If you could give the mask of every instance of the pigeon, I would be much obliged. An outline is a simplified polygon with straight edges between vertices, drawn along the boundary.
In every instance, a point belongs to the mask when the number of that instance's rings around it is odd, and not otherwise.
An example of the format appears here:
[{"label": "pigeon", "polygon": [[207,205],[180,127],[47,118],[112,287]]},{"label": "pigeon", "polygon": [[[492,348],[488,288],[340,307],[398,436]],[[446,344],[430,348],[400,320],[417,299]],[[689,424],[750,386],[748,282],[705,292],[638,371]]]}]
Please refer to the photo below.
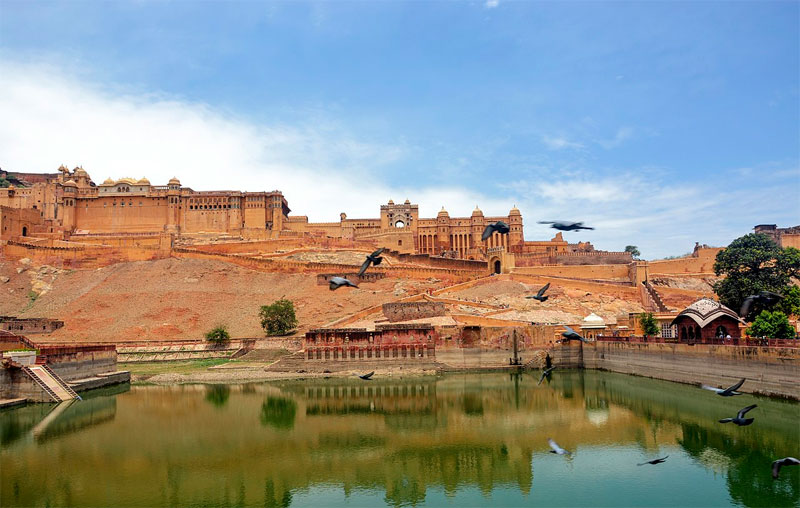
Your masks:
[{"label": "pigeon", "polygon": [[718,420],[721,423],[728,423],[732,422],[739,426],[746,426],[752,424],[755,418],[744,418],[744,415],[749,411],[757,407],[758,406],[754,404],[739,410],[735,418],[727,418]]},{"label": "pigeon", "polygon": [[332,277],[329,281],[329,289],[332,291],[342,286],[348,286],[357,288],[358,286],[346,278],[336,276],[338,277]]},{"label": "pigeon", "polygon": [[527,296],[526,298],[531,299],[535,299],[541,302],[547,301],[546,300],[550,297],[548,296],[544,296],[545,291],[550,287],[550,283],[548,283],[540,289],[536,295],[531,296]]},{"label": "pigeon", "polygon": [[777,479],[778,478],[781,467],[786,466],[795,466],[800,465],[800,461],[796,458],[792,457],[788,457],[781,459],[777,460],[772,463],[772,474],[773,478]]},{"label": "pigeon", "polygon": [[553,453],[561,455],[571,455],[571,452],[568,451],[560,447],[555,441],[550,438],[548,438],[548,442],[551,448],[550,453]]},{"label": "pigeon", "polygon": [[667,456],[642,463],[637,464],[637,466],[641,466],[649,464],[653,465],[663,463],[668,458],[668,454]]},{"label": "pigeon", "polygon": [[572,231],[584,229],[589,230],[594,230],[594,228],[592,227],[583,226],[583,222],[572,222],[550,221],[539,221],[538,224],[551,224],[551,228],[553,228],[562,231]]},{"label": "pigeon", "polygon": [[567,331],[562,332],[562,336],[567,340],[579,340],[583,342],[589,342],[568,326],[564,325]]},{"label": "pigeon", "polygon": [[757,295],[751,295],[745,298],[739,313],[739,317],[745,318],[750,312],[753,303],[757,302],[769,306],[783,298],[780,294],[769,291],[762,291]]},{"label": "pigeon", "polygon": [[742,378],[738,383],[725,389],[716,388],[711,386],[706,385],[702,385],[702,388],[705,389],[716,392],[718,395],[727,397],[728,396],[741,395],[741,393],[734,391],[740,388],[745,381],[745,378]]},{"label": "pigeon", "polygon": [[383,259],[380,255],[386,248],[380,248],[371,254],[367,256],[365,262],[361,266],[358,272],[358,277],[362,276],[369,266],[372,264],[376,266],[380,264]]},{"label": "pigeon", "polygon": [[481,236],[482,241],[486,241],[494,232],[501,234],[507,234],[510,229],[508,225],[501,221],[497,221],[499,222],[488,224],[485,228]]},{"label": "pigeon", "polygon": [[541,384],[545,378],[549,378],[549,377],[551,373],[556,367],[555,366],[548,369],[544,369],[541,376],[539,382],[538,380],[537,386]]},{"label": "pigeon", "polygon": [[374,371],[367,374],[357,376],[361,379],[366,380],[371,380],[372,376],[376,373]]}]

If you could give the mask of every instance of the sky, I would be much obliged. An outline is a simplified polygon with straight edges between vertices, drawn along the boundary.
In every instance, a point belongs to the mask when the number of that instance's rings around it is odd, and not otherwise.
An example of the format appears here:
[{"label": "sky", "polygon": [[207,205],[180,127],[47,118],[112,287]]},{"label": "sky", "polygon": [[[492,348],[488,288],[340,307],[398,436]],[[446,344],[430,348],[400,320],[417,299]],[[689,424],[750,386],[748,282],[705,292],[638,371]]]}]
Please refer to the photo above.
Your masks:
[{"label": "sky", "polygon": [[690,252],[696,242],[722,246],[763,223],[800,225],[800,2],[536,2],[484,1],[164,2],[30,2],[0,1],[0,167],[8,171],[54,172],[59,165],[83,166],[97,183],[109,177],[146,177],[158,186],[174,176],[195,190],[282,190],[294,214],[316,221],[337,221],[341,211],[352,217],[378,217],[380,203],[410,199],[429,218],[444,206],[452,216],[468,216],[477,204],[486,215],[506,215],[515,204],[522,211],[527,240],[548,240],[555,232],[537,220],[583,221],[596,230],[564,234],[567,241],[590,241],[599,249],[617,251],[636,244],[647,260]]}]

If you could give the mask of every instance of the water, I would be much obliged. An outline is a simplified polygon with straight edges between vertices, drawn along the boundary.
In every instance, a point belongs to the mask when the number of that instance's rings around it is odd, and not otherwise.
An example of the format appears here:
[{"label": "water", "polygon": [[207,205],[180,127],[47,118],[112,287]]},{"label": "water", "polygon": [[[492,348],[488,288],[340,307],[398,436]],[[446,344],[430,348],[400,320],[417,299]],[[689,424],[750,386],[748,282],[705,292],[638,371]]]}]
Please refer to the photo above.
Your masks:
[{"label": "water", "polygon": [[[775,457],[800,456],[800,404],[749,396],[723,398],[699,388],[610,373],[587,371],[555,371],[551,383],[537,386],[538,374],[455,374],[442,377],[378,379],[371,381],[333,379],[230,386],[134,386],[94,392],[67,407],[41,404],[0,412],[0,506],[12,506],[453,506],[800,506],[800,467],[783,469],[780,480],[771,479],[770,464]],[[752,402],[760,406],[749,414],[757,419],[749,428],[716,423]],[[569,458],[548,453],[548,436],[575,454]],[[666,463],[638,467],[637,463],[669,454]]]}]

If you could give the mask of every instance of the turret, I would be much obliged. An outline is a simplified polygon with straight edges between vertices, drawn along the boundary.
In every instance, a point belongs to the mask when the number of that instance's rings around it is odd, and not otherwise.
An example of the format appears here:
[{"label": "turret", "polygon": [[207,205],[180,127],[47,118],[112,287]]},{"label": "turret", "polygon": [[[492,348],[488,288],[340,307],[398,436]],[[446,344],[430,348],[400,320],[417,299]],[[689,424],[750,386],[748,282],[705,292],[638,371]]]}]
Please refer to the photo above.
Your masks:
[{"label": "turret", "polygon": [[510,228],[508,242],[509,246],[524,243],[523,225],[522,216],[520,210],[515,206],[509,211],[509,226]]},{"label": "turret", "polygon": [[179,222],[181,206],[180,190],[181,186],[180,181],[175,177],[174,177],[168,181],[167,200],[167,216],[166,227],[167,231],[175,231],[179,229]]},{"label": "turret", "polygon": [[75,215],[78,184],[72,179],[65,181],[62,185],[63,193],[61,200],[62,213],[61,214],[63,227],[67,231],[71,231],[76,227]]}]

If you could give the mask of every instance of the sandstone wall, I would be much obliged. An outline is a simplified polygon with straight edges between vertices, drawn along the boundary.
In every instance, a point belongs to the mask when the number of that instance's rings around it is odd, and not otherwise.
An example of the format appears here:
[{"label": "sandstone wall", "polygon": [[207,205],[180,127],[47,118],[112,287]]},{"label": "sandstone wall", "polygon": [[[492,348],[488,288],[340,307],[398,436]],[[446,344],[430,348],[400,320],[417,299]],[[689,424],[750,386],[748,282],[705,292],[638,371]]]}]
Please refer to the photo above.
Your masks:
[{"label": "sandstone wall", "polygon": [[521,267],[517,266],[513,273],[517,274],[544,275],[576,278],[585,279],[611,279],[609,280],[629,279],[629,268],[627,264],[607,264],[603,265],[538,266]]},{"label": "sandstone wall", "polygon": [[420,301],[418,302],[407,302],[387,303],[382,305],[383,314],[392,322],[403,321],[439,316],[444,316],[446,312],[445,305],[440,302],[434,302]]},{"label": "sandstone wall", "polygon": [[650,274],[672,274],[695,273],[713,273],[713,267],[717,253],[723,248],[699,248],[690,256],[676,259],[652,261],[648,262]]},{"label": "sandstone wall", "polygon": [[73,348],[45,348],[41,350],[41,356],[45,356],[47,365],[58,375],[66,381],[91,377],[99,374],[116,371],[117,354],[114,349],[109,350],[105,349],[94,351],[79,347]]}]

